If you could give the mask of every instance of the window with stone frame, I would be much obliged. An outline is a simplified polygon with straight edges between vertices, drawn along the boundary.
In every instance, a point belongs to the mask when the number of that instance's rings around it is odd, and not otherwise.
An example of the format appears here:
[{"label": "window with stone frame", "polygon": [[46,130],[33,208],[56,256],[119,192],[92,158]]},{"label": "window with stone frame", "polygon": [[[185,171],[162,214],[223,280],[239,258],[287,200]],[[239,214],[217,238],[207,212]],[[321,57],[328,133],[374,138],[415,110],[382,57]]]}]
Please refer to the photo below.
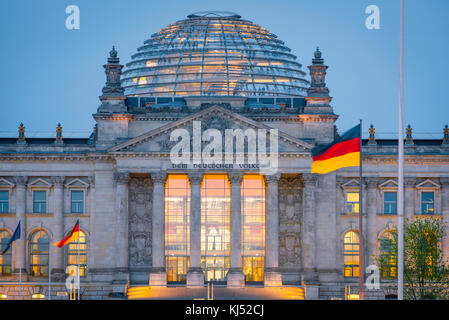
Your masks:
[{"label": "window with stone frame", "polygon": [[[11,274],[12,260],[12,247],[2,255],[0,255],[0,276],[6,276]],[[0,233],[0,252],[2,252],[6,249],[7,245],[11,238],[11,234],[6,230],[1,230]]]},{"label": "window with stone frame", "polygon": [[9,213],[9,190],[4,190],[0,189],[0,213]]},{"label": "window with stone frame", "polygon": [[48,234],[42,230],[38,230],[31,237],[29,254],[30,272],[30,276],[39,276],[43,277],[48,276],[49,256],[49,250],[50,240]]},{"label": "window with stone frame", "polygon": [[384,214],[397,214],[397,192],[389,191],[387,191],[383,193],[384,203]]},{"label": "window with stone frame", "polygon": [[343,243],[343,249],[344,269],[343,273],[345,278],[358,277],[359,275],[359,256],[360,244],[358,232],[352,230],[345,233]]},{"label": "window with stone frame", "polygon": [[421,213],[424,214],[435,214],[435,192],[431,191],[422,191],[421,194]]},{"label": "window with stone frame", "polygon": [[395,230],[390,230],[383,233],[380,239],[380,261],[381,277],[384,279],[397,279],[397,259],[396,255],[397,245],[396,243],[397,239],[397,234]]},{"label": "window with stone frame", "polygon": [[87,240],[86,236],[84,232],[80,230],[79,232],[79,236],[78,240],[73,241],[69,243],[66,247],[66,258],[67,256],[66,265],[69,266],[78,266],[79,264],[80,270],[80,277],[85,277],[87,273]]},{"label": "window with stone frame", "polygon": [[72,190],[70,191],[71,199],[71,213],[84,213],[84,190]]},{"label": "window with stone frame", "polygon": [[358,214],[359,212],[359,192],[349,192],[349,190],[346,194],[346,213],[349,214]]},{"label": "window with stone frame", "polygon": [[43,190],[33,190],[33,213],[46,213],[47,209],[47,191]]}]

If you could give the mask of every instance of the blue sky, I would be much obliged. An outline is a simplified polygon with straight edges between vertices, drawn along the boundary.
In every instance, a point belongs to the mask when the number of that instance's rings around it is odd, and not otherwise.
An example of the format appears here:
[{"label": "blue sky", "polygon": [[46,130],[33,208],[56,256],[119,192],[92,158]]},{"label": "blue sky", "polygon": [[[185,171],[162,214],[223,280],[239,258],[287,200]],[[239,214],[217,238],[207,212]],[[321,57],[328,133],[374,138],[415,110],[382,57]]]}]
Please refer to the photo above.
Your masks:
[{"label": "blue sky", "polygon": [[[221,1],[177,0],[163,1],[141,0],[28,0],[1,0],[0,5],[0,30],[2,42],[0,53],[2,76],[0,80],[0,135],[14,136],[20,121],[25,124],[27,132],[53,137],[57,122],[61,122],[68,136],[88,136],[94,124],[92,116],[100,103],[98,99],[105,81],[103,66],[112,45],[116,46],[122,63],[129,62],[131,56],[142,43],[161,28],[194,12],[202,10],[223,10],[236,12],[244,18],[266,27],[290,47],[306,71],[317,45],[322,50],[328,69],[327,84],[334,99],[332,104],[336,113],[340,115],[337,125],[342,132],[363,118],[365,133],[369,124],[374,124],[380,137],[390,135],[397,130],[399,0],[231,0]],[[447,94],[449,11],[449,0],[405,0],[405,125],[411,124],[417,137],[441,138],[443,125],[449,124],[449,109],[447,105]],[[380,7],[381,30],[368,30],[365,26],[365,8],[372,4]],[[80,6],[81,30],[67,30],[65,26],[66,17],[65,8],[73,4]]]}]

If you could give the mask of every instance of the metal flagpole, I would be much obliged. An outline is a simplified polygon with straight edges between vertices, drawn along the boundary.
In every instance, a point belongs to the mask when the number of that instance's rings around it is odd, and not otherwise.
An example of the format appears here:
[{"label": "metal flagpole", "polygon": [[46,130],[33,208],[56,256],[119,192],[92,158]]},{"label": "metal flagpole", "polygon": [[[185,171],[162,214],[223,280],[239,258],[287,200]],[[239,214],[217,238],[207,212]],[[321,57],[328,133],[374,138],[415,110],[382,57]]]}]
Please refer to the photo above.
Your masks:
[{"label": "metal flagpole", "polygon": [[51,240],[49,243],[49,270],[48,275],[49,273],[48,282],[48,300],[51,300],[51,277],[52,261],[51,256],[52,258],[51,250],[52,252],[51,244]]},{"label": "metal flagpole", "polygon": [[360,153],[359,176],[359,233],[359,299],[364,301],[364,273],[365,269],[364,264],[364,244],[363,221],[363,211],[362,180],[362,121],[360,118]]},{"label": "metal flagpole", "polygon": [[[19,257],[20,261],[19,274],[19,300],[22,300],[22,245],[20,241],[19,243]],[[24,241],[24,239],[20,239],[23,241]]]},{"label": "metal flagpole", "polygon": [[399,88],[398,133],[398,257],[397,261],[398,265],[398,290],[397,294],[398,300],[403,300],[403,283],[404,261],[404,209],[403,211],[404,201],[403,187],[404,181],[404,152],[403,129],[403,92],[404,88],[403,73],[404,40],[404,0],[400,0],[400,28],[399,51]]},{"label": "metal flagpole", "polygon": [[80,300],[80,266],[80,236],[78,235],[77,243],[78,245],[77,261],[78,263],[77,277],[78,285],[77,284],[78,290],[77,295],[77,299]]}]

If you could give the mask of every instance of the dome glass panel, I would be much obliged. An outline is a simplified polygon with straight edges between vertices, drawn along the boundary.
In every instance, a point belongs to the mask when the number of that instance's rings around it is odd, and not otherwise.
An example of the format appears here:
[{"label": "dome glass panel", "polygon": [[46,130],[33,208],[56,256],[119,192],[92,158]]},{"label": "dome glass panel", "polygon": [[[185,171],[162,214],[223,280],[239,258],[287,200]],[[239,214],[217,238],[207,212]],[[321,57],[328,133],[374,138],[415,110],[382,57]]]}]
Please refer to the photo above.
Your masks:
[{"label": "dome glass panel", "polygon": [[308,84],[300,64],[284,43],[266,29],[252,22],[242,19],[238,14],[227,12],[199,12],[190,15],[185,19],[169,25],[153,35],[140,47],[123,73],[121,79],[126,95],[131,96],[270,96],[303,97]]}]

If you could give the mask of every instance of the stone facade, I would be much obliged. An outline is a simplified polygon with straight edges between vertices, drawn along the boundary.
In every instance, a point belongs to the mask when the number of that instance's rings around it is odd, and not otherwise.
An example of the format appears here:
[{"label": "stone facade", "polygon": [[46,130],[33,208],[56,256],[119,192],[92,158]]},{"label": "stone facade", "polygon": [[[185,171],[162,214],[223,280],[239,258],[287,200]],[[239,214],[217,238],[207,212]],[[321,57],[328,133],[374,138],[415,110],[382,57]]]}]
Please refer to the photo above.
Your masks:
[{"label": "stone facade", "polygon": [[[67,234],[78,219],[87,239],[87,275],[82,280],[82,299],[109,298],[125,294],[127,285],[148,284],[155,286],[167,286],[165,265],[165,205],[164,190],[166,175],[172,173],[187,173],[191,185],[190,266],[187,275],[187,287],[195,287],[205,285],[200,263],[201,211],[201,178],[205,172],[227,173],[231,184],[230,267],[228,286],[244,287],[240,249],[241,208],[240,203],[240,181],[243,173],[259,173],[258,169],[234,167],[202,170],[174,166],[170,159],[170,134],[174,129],[185,128],[190,132],[194,121],[203,121],[204,128],[213,128],[222,132],[227,129],[279,129],[278,173],[265,176],[266,192],[265,286],[279,286],[289,284],[310,286],[315,298],[343,297],[345,286],[351,285],[357,292],[357,279],[343,277],[343,239],[346,232],[358,229],[358,216],[347,212],[346,193],[359,189],[358,168],[347,168],[322,176],[310,175],[311,149],[317,144],[332,141],[335,135],[334,121],[338,118],[330,104],[331,98],[324,82],[327,67],[318,50],[311,68],[312,82],[306,98],[294,98],[301,100],[298,106],[285,106],[273,98],[274,113],[268,106],[257,109],[248,105],[246,97],[185,97],[183,107],[147,107],[143,97],[125,97],[117,79],[122,69],[114,49],[105,66],[107,81],[95,118],[97,125],[90,139],[65,139],[58,128],[58,144],[54,143],[55,138],[39,139],[26,138],[23,126],[19,129],[19,139],[0,139],[0,190],[9,193],[9,211],[0,214],[0,230],[12,233],[20,219],[23,237],[13,245],[13,275],[1,277],[0,292],[16,299],[18,271],[22,265],[25,288],[23,294],[27,299],[35,292],[46,292],[46,278],[31,276],[29,258],[31,236],[38,230],[46,231],[52,243]],[[363,200],[367,265],[373,262],[372,256],[378,252],[378,239],[385,231],[395,229],[397,215],[384,213],[383,194],[396,188],[397,148],[393,142],[372,137],[363,143]],[[410,218],[421,214],[421,192],[432,191],[435,195],[435,216],[449,222],[449,149],[443,140],[416,140],[406,148],[405,213]],[[52,248],[53,297],[58,299],[57,290],[63,291],[64,270],[67,265],[66,250]],[[84,190],[84,209],[82,213],[71,212],[70,190]],[[46,209],[42,212],[33,211],[33,191],[46,191]],[[383,298],[383,290],[366,294],[371,297]],[[446,238],[443,246],[445,254],[449,257],[449,244]]]}]

